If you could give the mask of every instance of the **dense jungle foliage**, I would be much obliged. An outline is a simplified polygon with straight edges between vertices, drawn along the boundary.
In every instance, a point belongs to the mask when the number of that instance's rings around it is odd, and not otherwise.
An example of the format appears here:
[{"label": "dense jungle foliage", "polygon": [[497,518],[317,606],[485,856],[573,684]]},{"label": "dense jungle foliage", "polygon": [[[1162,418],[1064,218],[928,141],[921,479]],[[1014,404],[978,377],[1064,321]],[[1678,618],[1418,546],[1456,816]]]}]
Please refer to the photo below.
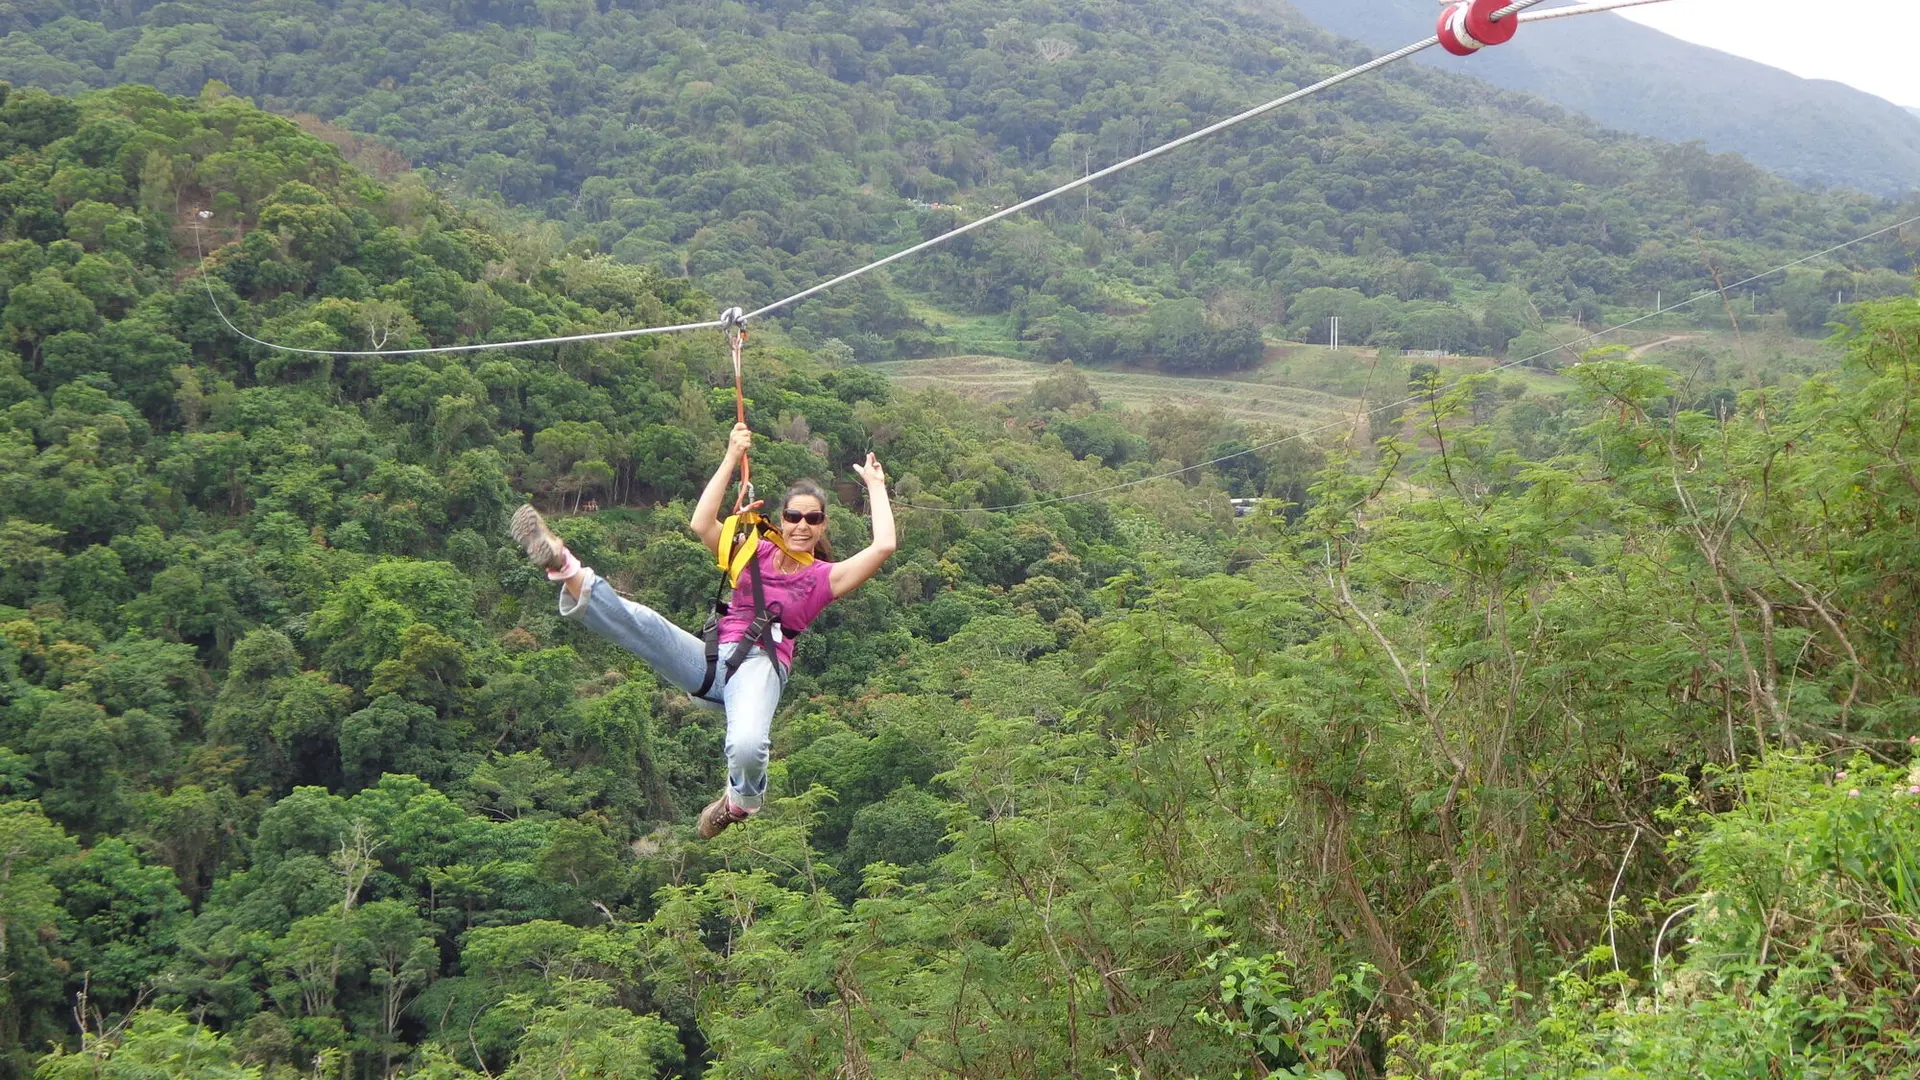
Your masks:
[{"label": "dense jungle foliage", "polygon": [[[16,89],[1,104],[0,592],[0,1076],[48,1078],[1070,1077],[1912,1075],[1920,984],[1920,621],[1920,438],[1909,419],[1920,365],[1920,302],[1910,296],[1849,309],[1845,366],[1776,388],[1705,384],[1603,352],[1560,398],[1490,377],[1434,382],[1376,447],[1319,446],[1173,408],[1138,417],[1105,410],[1072,368],[1001,409],[909,395],[772,327],[754,336],[749,381],[762,481],[833,476],[871,447],[894,475],[904,542],[885,573],[802,638],[766,815],[702,846],[687,823],[719,782],[717,720],[664,691],[644,667],[556,617],[552,588],[501,535],[505,515],[531,494],[579,553],[629,593],[692,623],[714,580],[684,518],[731,419],[730,372],[713,336],[395,361],[292,359],[239,342],[212,303],[261,336],[322,348],[516,337],[710,315],[717,301],[682,279],[495,229],[414,179],[369,180],[326,143],[217,89],[190,100],[131,85],[72,100]],[[1266,450],[1104,498],[970,512],[1133,480],[1261,444]],[[1269,513],[1235,520],[1228,491],[1270,496]],[[861,540],[859,506],[835,506],[839,543]]]},{"label": "dense jungle foliage", "polygon": [[[872,257],[1321,78],[1374,54],[1315,29],[1284,4],[1222,5],[1174,0],[976,0],[625,4],[200,0],[154,3],[19,3],[0,13],[0,78],[65,93],[132,81],[191,96],[215,78],[273,110],[304,113],[375,170],[426,164],[475,197],[499,198],[560,223],[549,244],[579,237],[623,263],[661,266],[729,304],[768,303]],[[1293,307],[1303,290],[1343,289],[1348,342],[1499,353],[1542,317],[1592,319],[1743,278],[1897,218],[1891,204],[1859,194],[1804,192],[1734,157],[1613,134],[1533,100],[1423,68],[1402,66],[1067,199],[1037,219],[1008,224],[795,311],[799,342],[818,347],[836,340],[861,361],[966,350],[967,338],[912,301],[926,297],[948,315],[1000,315],[1036,358],[1224,372],[1259,361],[1259,327],[1285,323],[1296,337],[1325,335],[1324,306]],[[1761,283],[1762,303],[1806,333],[1821,333],[1835,300],[1903,295],[1901,251],[1857,249],[1844,274],[1802,273]],[[1529,30],[1540,37],[1580,32],[1565,24]]]}]

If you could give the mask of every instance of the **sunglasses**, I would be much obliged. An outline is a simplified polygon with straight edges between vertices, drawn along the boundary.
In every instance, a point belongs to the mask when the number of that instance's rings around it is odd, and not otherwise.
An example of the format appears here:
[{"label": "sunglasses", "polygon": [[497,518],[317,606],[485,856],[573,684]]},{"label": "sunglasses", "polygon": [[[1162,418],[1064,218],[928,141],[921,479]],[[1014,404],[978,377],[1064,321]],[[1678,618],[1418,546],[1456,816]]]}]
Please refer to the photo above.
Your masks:
[{"label": "sunglasses", "polygon": [[826,519],[826,513],[818,510],[803,512],[791,509],[782,510],[782,517],[788,524],[797,524],[804,520],[809,525],[818,526],[824,523]]}]

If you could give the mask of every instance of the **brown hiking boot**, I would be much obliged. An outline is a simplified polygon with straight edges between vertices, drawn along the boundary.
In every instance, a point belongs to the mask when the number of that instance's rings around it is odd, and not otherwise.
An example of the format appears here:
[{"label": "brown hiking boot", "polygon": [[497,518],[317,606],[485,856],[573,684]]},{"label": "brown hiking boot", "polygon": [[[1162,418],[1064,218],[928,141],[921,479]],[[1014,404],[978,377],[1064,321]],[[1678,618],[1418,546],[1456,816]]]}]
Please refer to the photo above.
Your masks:
[{"label": "brown hiking boot", "polygon": [[696,827],[698,836],[703,840],[712,840],[722,831],[733,824],[745,820],[750,815],[747,810],[733,805],[727,795],[723,794],[721,798],[717,799],[702,810],[697,819]]},{"label": "brown hiking boot", "polygon": [[542,517],[532,505],[523,505],[516,511],[511,520],[509,531],[512,538],[523,547],[531,561],[544,570],[557,570],[565,564],[567,550],[564,544],[548,530]]}]

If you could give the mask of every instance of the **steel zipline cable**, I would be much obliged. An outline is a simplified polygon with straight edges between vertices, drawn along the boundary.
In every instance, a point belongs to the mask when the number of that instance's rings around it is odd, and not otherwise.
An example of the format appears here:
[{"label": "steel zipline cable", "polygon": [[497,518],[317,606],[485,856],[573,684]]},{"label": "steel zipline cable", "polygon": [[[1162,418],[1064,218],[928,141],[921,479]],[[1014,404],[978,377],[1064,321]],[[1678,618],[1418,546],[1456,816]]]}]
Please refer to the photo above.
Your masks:
[{"label": "steel zipline cable", "polygon": [[[451,354],[541,346],[599,342],[690,331],[733,328],[792,305],[891,264],[930,249],[1094,183],[1439,45],[1442,40],[1437,34],[1394,51],[1034,196],[745,314],[695,323],[596,332],[509,341],[419,348],[350,350],[303,348],[267,341],[240,329],[222,309],[203,270],[202,281],[216,316],[232,333],[249,342],[278,352],[333,357],[392,357]],[[1517,0],[1489,15],[1494,22],[1514,17],[1521,23],[1563,18],[1664,2],[1669,0],[1602,0],[1539,12],[1527,11],[1545,0]],[[205,261],[197,224],[194,237],[202,265]]]},{"label": "steel zipline cable", "polygon": [[[461,353],[538,346],[606,341],[687,331],[724,328],[728,325],[723,319],[669,326],[628,329],[513,341],[390,350],[336,350],[296,347],[267,341],[250,334],[236,326],[221,307],[203,269],[201,278],[214,312],[227,329],[244,340],[280,352],[307,355],[338,357],[394,357]],[[203,264],[206,257],[200,243],[200,231],[197,222],[194,228],[196,251]]]},{"label": "steel zipline cable", "polygon": [[[897,262],[1171,152],[1442,44],[1437,34],[1079,178],[744,314],[737,308],[728,309],[720,318],[703,322],[595,332],[532,339],[404,349],[336,350],[295,347],[267,341],[242,330],[227,317],[203,271],[208,299],[220,321],[234,334],[253,344],[285,353],[342,357],[394,357],[461,353],[612,340],[712,329],[737,334],[745,324]],[[1350,421],[1328,423],[1211,460],[1078,493],[992,506],[948,507],[895,502],[899,509],[944,513],[1001,512],[1069,502],[1109,494],[1159,480],[1169,479],[1292,442],[1353,426],[1359,419],[1424,400],[1416,395],[1363,411]],[[1512,359],[1487,370],[1500,372],[1649,321],[1654,318],[1919,223],[1915,216],[1720,288],[1705,290],[1682,301],[1526,357]],[[1496,21],[1515,16],[1522,23],[1560,19],[1666,2],[1670,0],[1596,0],[1543,11],[1527,11],[1545,0],[1517,0],[1489,16]],[[203,264],[206,258],[195,229],[196,249]]]}]

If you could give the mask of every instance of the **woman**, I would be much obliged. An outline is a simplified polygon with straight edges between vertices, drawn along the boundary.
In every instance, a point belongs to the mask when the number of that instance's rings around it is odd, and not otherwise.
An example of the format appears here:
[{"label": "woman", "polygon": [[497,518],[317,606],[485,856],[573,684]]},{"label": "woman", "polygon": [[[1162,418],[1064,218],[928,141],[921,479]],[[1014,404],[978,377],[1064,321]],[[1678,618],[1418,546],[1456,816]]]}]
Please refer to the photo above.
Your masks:
[{"label": "woman", "polygon": [[[759,565],[742,574],[718,637],[724,647],[742,641],[756,611],[747,575],[758,569],[768,609],[779,603],[779,618],[771,637],[774,655],[757,643],[730,676],[722,670],[705,698],[698,697],[708,674],[705,644],[651,609],[621,597],[558,540],[531,506],[524,506],[513,516],[512,535],[551,579],[562,583],[559,611],[646,660],[660,676],[706,703],[725,708],[727,783],[722,795],[699,814],[696,831],[705,840],[758,811],[764,802],[771,721],[792,662],[793,635],[805,629],[827,605],[869,580],[896,549],[895,526],[882,468],[872,454],[853,470],[866,485],[871,508],[873,543],[848,559],[831,563],[825,493],[812,481],[799,482],[782,497],[777,523],[785,547],[762,539],[755,557]],[[751,431],[740,423],[732,431],[724,458],[703,492],[689,526],[716,555],[723,528],[718,514],[729,482],[751,444]]]}]

